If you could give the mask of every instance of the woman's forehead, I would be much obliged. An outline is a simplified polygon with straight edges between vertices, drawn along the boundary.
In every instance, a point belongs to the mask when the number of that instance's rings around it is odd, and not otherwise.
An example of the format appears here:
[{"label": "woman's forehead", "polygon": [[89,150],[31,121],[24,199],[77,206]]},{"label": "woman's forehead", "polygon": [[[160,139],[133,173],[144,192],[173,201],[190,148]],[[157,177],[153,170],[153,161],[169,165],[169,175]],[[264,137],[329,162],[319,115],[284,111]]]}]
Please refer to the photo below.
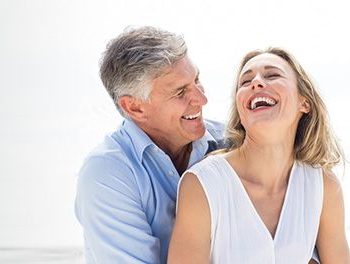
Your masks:
[{"label": "woman's forehead", "polygon": [[254,70],[254,69],[270,67],[273,68],[278,68],[286,72],[288,72],[293,71],[289,64],[286,61],[280,57],[274,54],[268,53],[264,53],[256,56],[247,61],[247,62],[242,69],[240,73],[240,76],[246,72],[250,70]]}]

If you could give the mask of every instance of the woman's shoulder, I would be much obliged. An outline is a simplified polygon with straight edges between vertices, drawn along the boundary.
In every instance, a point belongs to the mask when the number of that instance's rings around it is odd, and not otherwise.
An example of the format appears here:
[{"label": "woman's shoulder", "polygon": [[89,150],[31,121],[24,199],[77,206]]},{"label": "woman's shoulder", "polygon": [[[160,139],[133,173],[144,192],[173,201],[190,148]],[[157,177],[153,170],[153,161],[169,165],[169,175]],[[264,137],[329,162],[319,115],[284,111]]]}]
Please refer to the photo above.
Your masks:
[{"label": "woman's shoulder", "polygon": [[344,218],[345,220],[345,212],[344,200],[342,191],[341,182],[333,172],[329,170],[323,170],[324,190],[324,196],[323,205],[317,242],[317,245],[322,261],[329,263],[349,263],[349,248],[346,239]]},{"label": "woman's shoulder", "polygon": [[331,193],[335,193],[341,190],[341,183],[337,176],[336,175],[332,170],[323,168],[320,166],[314,166],[300,161],[296,161],[296,167],[297,167],[301,168],[304,172],[305,176],[309,176],[309,178],[313,178],[316,176],[322,181],[324,188],[324,190]]},{"label": "woman's shoulder", "polygon": [[335,201],[341,202],[343,198],[342,197],[342,189],[340,180],[338,178],[333,171],[325,169],[322,169],[323,173],[324,193],[324,202],[327,203],[331,203]]},{"label": "woman's shoulder", "polygon": [[219,169],[222,168],[223,158],[224,157],[220,154],[215,154],[213,155],[209,155],[205,157],[200,161],[189,168],[186,172],[190,172],[195,174],[209,172],[214,172]]},{"label": "woman's shoulder", "polygon": [[185,172],[181,178],[181,184],[180,190],[182,190],[182,192],[186,192],[188,191],[184,191],[184,189],[189,191],[193,193],[192,194],[197,191],[198,194],[201,194],[199,195],[200,197],[202,193],[203,195],[203,188],[196,174],[192,172],[188,171],[186,172]]},{"label": "woman's shoulder", "polygon": [[314,185],[317,181],[318,182],[323,185],[323,171],[321,166],[314,166],[304,162],[300,161],[295,161],[295,162],[294,166],[297,174],[303,174],[304,178],[310,182],[313,182]]},{"label": "woman's shoulder", "polygon": [[232,179],[229,168],[227,162],[222,155],[211,155],[194,165],[190,168],[184,173],[180,182],[181,185],[185,184],[188,186],[196,188],[199,184],[204,191],[208,195],[212,195],[216,196],[218,191],[223,191]]}]

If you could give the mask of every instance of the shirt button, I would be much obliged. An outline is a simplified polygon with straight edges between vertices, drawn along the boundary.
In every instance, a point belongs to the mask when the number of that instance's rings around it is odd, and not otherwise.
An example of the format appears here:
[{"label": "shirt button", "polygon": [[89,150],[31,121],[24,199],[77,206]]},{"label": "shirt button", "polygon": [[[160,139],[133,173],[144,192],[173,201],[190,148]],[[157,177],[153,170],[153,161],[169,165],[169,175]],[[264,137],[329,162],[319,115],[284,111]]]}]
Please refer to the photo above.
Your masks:
[{"label": "shirt button", "polygon": [[169,171],[168,173],[171,177],[172,175],[173,177],[174,173],[173,171]]}]

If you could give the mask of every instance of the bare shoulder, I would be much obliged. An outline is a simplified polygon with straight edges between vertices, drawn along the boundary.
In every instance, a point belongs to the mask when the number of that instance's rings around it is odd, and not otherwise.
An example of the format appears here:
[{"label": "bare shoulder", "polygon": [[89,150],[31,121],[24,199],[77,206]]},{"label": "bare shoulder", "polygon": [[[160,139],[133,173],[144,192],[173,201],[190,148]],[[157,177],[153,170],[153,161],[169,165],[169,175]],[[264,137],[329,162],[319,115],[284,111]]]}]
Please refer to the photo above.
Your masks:
[{"label": "bare shoulder", "polygon": [[321,216],[317,240],[317,247],[320,257],[321,263],[350,263],[349,250],[345,234],[344,207],[344,202],[341,185],[340,181],[332,171],[323,170],[324,192],[323,206]]},{"label": "bare shoulder", "polygon": [[340,181],[334,173],[330,170],[323,170],[324,193],[322,215],[327,217],[328,218],[332,219],[336,214],[341,214],[344,210],[344,202],[341,184]]},{"label": "bare shoulder", "polygon": [[195,186],[200,187],[201,185],[197,176],[197,175],[191,172],[187,172],[181,177],[183,177],[180,188],[182,188],[182,186],[186,186],[195,187]]},{"label": "bare shoulder", "polygon": [[209,263],[210,241],[210,215],[209,208],[204,191],[196,175],[192,173],[185,173],[181,182],[178,197],[178,204],[176,217],[171,241],[169,246],[168,263],[179,263],[183,264],[188,263]]},{"label": "bare shoulder", "polygon": [[195,174],[188,172],[182,176],[183,178],[180,185],[179,191],[178,202],[179,206],[183,206],[183,201],[186,201],[186,204],[196,204],[199,206],[203,206],[205,207],[207,205],[206,196],[202,186],[198,178]]},{"label": "bare shoulder", "polygon": [[202,186],[199,180],[195,174],[191,173],[186,173],[183,177],[180,187],[178,196],[177,211],[177,224],[182,223],[188,227],[193,226],[202,226],[203,228],[210,225],[210,213],[209,204],[206,195]]},{"label": "bare shoulder", "polygon": [[342,189],[341,184],[339,180],[335,174],[330,170],[323,170],[324,193],[324,202],[331,201],[334,199],[338,200],[340,202],[342,199]]}]

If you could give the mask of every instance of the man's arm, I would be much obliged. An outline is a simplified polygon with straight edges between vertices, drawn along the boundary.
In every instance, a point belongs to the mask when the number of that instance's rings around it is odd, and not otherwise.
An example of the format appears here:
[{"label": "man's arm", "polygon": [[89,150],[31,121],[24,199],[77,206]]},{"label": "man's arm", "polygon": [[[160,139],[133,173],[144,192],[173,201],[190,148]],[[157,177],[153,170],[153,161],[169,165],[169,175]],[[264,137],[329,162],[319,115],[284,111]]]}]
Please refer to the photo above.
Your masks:
[{"label": "man's arm", "polygon": [[89,250],[86,261],[88,263],[99,263],[103,264],[114,263],[160,263],[160,248],[159,241],[156,237],[152,236],[152,231],[147,219],[141,203],[139,189],[137,185],[132,171],[123,160],[101,157],[91,157],[85,163],[79,175],[76,203],[76,213],[79,220],[83,227],[84,232],[85,242]]},{"label": "man's arm", "polygon": [[333,263],[346,264],[350,263],[349,249],[345,235],[344,204],[341,186],[335,175],[329,171],[324,173],[324,196],[323,207],[320,222],[320,224],[317,241],[317,247],[319,254],[320,260],[322,264]]}]

